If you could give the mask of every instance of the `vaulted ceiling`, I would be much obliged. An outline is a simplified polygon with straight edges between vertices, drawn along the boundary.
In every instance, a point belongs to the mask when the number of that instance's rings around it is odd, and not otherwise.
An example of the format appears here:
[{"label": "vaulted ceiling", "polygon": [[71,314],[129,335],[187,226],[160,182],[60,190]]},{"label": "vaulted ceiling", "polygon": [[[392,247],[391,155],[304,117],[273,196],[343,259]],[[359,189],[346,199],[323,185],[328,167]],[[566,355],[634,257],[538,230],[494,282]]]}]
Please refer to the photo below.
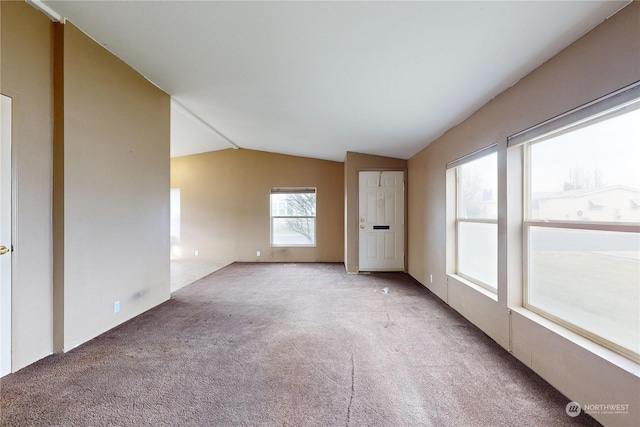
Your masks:
[{"label": "vaulted ceiling", "polygon": [[90,1],[36,1],[71,22],[172,96],[172,157],[238,146],[244,148],[341,161],[347,150],[407,159],[628,3],[624,1],[444,2],[328,2]]}]

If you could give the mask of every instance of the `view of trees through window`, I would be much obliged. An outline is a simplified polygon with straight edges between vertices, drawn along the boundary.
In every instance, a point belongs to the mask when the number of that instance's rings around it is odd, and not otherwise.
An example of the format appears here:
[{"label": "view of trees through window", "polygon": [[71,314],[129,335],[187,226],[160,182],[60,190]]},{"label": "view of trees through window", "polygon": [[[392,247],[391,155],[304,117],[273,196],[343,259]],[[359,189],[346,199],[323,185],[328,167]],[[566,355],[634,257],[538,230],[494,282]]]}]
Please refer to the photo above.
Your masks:
[{"label": "view of trees through window", "polygon": [[638,204],[640,197],[640,169],[637,164],[640,157],[640,108],[630,112],[612,117],[607,120],[598,120],[592,125],[580,127],[576,130],[562,133],[530,146],[531,170],[531,219],[624,222],[640,222],[640,211]]},{"label": "view of trees through window", "polygon": [[271,194],[272,244],[284,246],[309,245],[314,245],[315,241],[316,194],[315,190],[280,190]]}]

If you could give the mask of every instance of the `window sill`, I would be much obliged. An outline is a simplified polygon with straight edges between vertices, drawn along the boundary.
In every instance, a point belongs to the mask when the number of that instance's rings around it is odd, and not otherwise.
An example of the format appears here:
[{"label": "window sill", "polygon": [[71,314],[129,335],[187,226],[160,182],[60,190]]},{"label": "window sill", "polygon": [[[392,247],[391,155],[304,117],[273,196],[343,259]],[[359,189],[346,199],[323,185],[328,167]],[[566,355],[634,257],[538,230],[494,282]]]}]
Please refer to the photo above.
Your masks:
[{"label": "window sill", "polygon": [[510,307],[511,311],[521,316],[558,335],[563,338],[618,367],[640,378],[640,364],[599,344],[568,329],[524,307],[517,307]]},{"label": "window sill", "polygon": [[447,277],[452,279],[475,290],[480,293],[496,302],[498,301],[497,293],[491,291],[463,277],[455,274],[447,274]]}]

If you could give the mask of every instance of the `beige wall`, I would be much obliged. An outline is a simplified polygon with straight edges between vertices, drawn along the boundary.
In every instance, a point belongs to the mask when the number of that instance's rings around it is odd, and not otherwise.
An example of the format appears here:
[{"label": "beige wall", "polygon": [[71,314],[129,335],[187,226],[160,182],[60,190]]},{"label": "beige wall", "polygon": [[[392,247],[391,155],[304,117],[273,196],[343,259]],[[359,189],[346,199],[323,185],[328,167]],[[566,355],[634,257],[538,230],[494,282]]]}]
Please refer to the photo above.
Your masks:
[{"label": "beige wall", "polygon": [[23,2],[13,2],[1,1],[1,46],[2,68],[0,92],[12,98],[13,114],[12,156],[13,162],[14,214],[12,304],[12,369],[17,370],[51,353],[53,349],[52,300],[52,227],[51,223],[52,151],[53,113],[52,55],[53,39],[51,20]]},{"label": "beige wall", "polygon": [[[359,198],[358,177],[359,171],[376,170],[382,170],[407,171],[407,161],[405,160],[373,155],[351,152],[347,152],[345,157],[344,168],[344,188],[345,208],[344,215],[345,233],[344,237],[345,245],[344,249],[345,257],[345,267],[347,272],[354,273],[358,272],[358,202]],[[405,208],[405,217],[407,211]]]},{"label": "beige wall", "polygon": [[[170,178],[169,149],[170,97],[68,22],[64,27],[64,321],[64,350],[68,350],[147,310],[169,298],[169,188]],[[113,313],[113,301],[120,301],[120,313]]]},{"label": "beige wall", "polygon": [[180,188],[181,232],[179,247],[179,259],[193,259],[195,250],[199,251],[199,259],[216,261],[227,263],[236,261],[237,253],[237,208],[240,186],[238,181],[241,177],[242,170],[238,166],[238,152],[230,150],[214,152],[175,158],[171,159],[171,188]]},{"label": "beige wall", "polygon": [[[181,189],[181,240],[180,247],[183,259],[193,259],[195,251],[199,252],[198,258],[223,262],[240,261],[263,262],[341,262],[343,258],[343,163],[248,150],[228,150],[220,151],[175,158],[171,162],[171,187]],[[270,190],[274,187],[317,187],[317,247],[286,248],[282,247],[272,248],[270,244]],[[256,256],[257,251],[261,251],[261,257]]]},{"label": "beige wall", "polygon": [[[631,405],[629,416],[596,416],[602,423],[614,425],[629,425],[640,418],[638,376],[640,372],[638,365],[546,322],[516,307],[522,304],[517,279],[521,266],[517,245],[508,248],[506,229],[518,233],[518,225],[508,221],[507,207],[517,209],[518,201],[512,187],[508,187],[506,137],[634,82],[640,80],[640,3],[632,3],[503,93],[409,160],[409,273],[484,331],[571,399],[581,403],[627,403]],[[499,198],[499,289],[497,301],[445,274],[446,260],[445,164],[493,143],[498,143],[499,191],[504,196]],[[433,284],[428,281],[431,273],[434,279]]]},{"label": "beige wall", "polygon": [[[1,2],[1,92],[13,98],[14,247],[12,293],[12,371],[17,370],[58,350],[68,350],[133,317],[169,298],[169,130],[170,98],[70,24],[58,26],[54,36],[54,25],[47,17],[24,2]],[[121,311],[116,315],[113,311],[114,300],[121,301]]]}]

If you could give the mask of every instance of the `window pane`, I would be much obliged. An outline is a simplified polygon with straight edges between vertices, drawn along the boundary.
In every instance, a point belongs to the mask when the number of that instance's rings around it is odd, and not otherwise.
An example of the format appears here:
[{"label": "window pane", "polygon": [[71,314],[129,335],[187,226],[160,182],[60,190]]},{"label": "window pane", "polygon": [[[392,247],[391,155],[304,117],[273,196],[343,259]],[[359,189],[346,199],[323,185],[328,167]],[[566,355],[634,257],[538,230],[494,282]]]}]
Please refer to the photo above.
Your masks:
[{"label": "window pane", "polygon": [[273,193],[271,196],[271,202],[272,216],[316,216],[316,193]]},{"label": "window pane", "polygon": [[530,305],[635,352],[640,354],[640,236],[635,233],[564,229],[540,227],[529,227],[529,272],[528,301]]},{"label": "window pane", "polygon": [[538,143],[531,144],[531,177],[530,218],[536,220],[556,220],[622,222],[640,222],[640,169],[637,162],[640,157],[640,108],[608,118],[595,120],[589,125],[584,125],[572,131],[564,132]]},{"label": "window pane", "polygon": [[[272,190],[271,197],[272,245],[290,246],[305,245],[315,245],[315,226],[316,204],[316,195],[315,190],[303,189],[291,189],[289,193],[279,188],[277,192]],[[286,217],[284,218],[273,218],[275,217]]]},{"label": "window pane", "polygon": [[457,263],[458,273],[471,278],[478,280],[495,289],[497,286],[497,225],[484,223],[460,222],[458,226],[458,258]]},{"label": "window pane", "polygon": [[495,152],[486,156],[464,164],[459,167],[458,217],[466,219],[470,218],[497,219],[497,154]]},{"label": "window pane", "polygon": [[315,244],[315,218],[272,218],[273,233],[272,242],[275,245],[311,245]]}]

